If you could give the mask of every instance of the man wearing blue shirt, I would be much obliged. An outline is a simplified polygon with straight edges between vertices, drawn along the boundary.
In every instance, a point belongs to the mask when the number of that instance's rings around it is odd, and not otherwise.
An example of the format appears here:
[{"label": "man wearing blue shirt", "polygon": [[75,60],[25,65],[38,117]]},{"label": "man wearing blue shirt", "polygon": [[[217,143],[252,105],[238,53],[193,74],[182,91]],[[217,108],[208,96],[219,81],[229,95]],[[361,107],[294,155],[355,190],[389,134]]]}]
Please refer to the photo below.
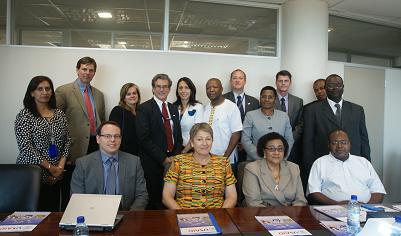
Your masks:
[{"label": "man wearing blue shirt", "polygon": [[100,149],[76,160],[76,167],[73,174],[71,182],[71,193],[94,194],[99,194],[122,195],[121,210],[126,210],[145,209],[148,201],[148,194],[146,188],[146,183],[139,157],[120,151],[119,150],[121,142],[121,131],[117,123],[112,121],[108,121],[101,124],[98,129],[96,139]]},{"label": "man wearing blue shirt", "polygon": [[66,84],[59,87],[55,91],[57,107],[65,113],[69,126],[69,131],[72,141],[70,153],[65,166],[64,179],[62,183],[62,210],[64,210],[69,200],[70,192],[70,184],[71,176],[75,166],[75,160],[79,157],[83,156],[97,150],[98,146],[96,142],[96,128],[101,122],[105,121],[105,105],[103,93],[89,84],[95,75],[97,67],[96,61],[92,58],[88,57],[84,57],[79,59],[76,66],[77,79],[71,83]]}]

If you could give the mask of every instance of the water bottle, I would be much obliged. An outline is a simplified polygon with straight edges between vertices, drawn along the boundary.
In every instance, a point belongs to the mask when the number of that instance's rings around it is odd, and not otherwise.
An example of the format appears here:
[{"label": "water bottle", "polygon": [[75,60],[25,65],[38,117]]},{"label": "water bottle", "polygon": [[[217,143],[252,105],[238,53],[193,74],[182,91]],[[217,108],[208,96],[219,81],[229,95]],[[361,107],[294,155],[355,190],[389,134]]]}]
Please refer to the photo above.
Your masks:
[{"label": "water bottle", "polygon": [[87,225],[85,224],[85,220],[84,216],[78,216],[77,219],[77,223],[73,232],[73,236],[89,236],[89,229]]},{"label": "water bottle", "polygon": [[360,228],[360,206],[357,200],[357,196],[355,195],[351,195],[351,199],[348,204],[347,228],[347,232],[352,235],[356,235],[359,232]]},{"label": "water bottle", "polygon": [[401,215],[397,215],[396,217],[395,215],[395,221],[392,226],[392,229],[391,236],[401,236]]}]

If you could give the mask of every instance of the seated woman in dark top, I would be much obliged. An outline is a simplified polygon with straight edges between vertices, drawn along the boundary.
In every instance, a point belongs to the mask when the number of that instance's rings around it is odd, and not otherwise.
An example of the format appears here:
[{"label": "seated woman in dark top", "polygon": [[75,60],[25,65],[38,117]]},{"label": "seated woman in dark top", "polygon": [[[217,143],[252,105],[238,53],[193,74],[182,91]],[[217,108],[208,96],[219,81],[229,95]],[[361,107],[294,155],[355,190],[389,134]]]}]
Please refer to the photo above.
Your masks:
[{"label": "seated woman in dark top", "polygon": [[36,76],[30,81],[23,101],[24,107],[16,117],[15,124],[15,132],[19,153],[16,164],[26,164],[37,165],[41,167],[42,180],[38,208],[41,211],[60,211],[60,183],[63,179],[63,175],[65,163],[70,151],[71,141],[69,134],[67,120],[64,112],[56,108],[56,102],[53,84],[51,80],[45,76]]},{"label": "seated woman in dark top", "polygon": [[122,86],[120,93],[120,98],[119,105],[114,107],[111,112],[109,118],[110,121],[114,121],[118,123],[121,129],[122,133],[122,138],[121,143],[120,150],[134,155],[138,155],[138,148],[137,144],[135,123],[137,106],[139,106],[141,97],[140,92],[138,86],[132,83],[127,83]]},{"label": "seated woman in dark top", "polygon": [[257,147],[257,152],[260,157],[265,158],[250,163],[245,166],[243,183],[242,187],[245,198],[246,205],[254,207],[262,207],[270,205],[277,206],[293,206],[306,205],[306,201],[300,177],[300,171],[298,165],[289,161],[284,160],[284,158],[287,154],[289,149],[288,144],[285,138],[276,132],[272,132],[263,136],[258,140]]}]

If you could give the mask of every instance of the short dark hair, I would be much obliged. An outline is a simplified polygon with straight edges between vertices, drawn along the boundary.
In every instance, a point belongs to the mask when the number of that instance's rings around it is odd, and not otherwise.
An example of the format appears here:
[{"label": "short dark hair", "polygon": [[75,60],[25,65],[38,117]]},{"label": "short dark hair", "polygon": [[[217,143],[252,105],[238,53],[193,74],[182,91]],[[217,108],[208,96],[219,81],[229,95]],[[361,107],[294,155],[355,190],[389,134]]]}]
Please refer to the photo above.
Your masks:
[{"label": "short dark hair", "polygon": [[207,81],[206,85],[207,87],[207,84],[211,81],[215,81],[219,84],[220,88],[222,88],[222,84],[220,79],[215,77],[212,78],[211,78]]},{"label": "short dark hair", "polygon": [[78,60],[76,67],[76,69],[80,69],[81,65],[92,64],[94,65],[94,69],[96,73],[97,65],[96,60],[90,57],[86,56],[87,57],[84,57]]},{"label": "short dark hair", "polygon": [[105,121],[103,122],[99,125],[99,126],[96,131],[96,132],[99,137],[101,134],[102,128],[106,125],[112,125],[118,127],[120,131],[120,135],[121,133],[122,132],[120,127],[118,123],[114,121]]},{"label": "short dark hair", "polygon": [[240,69],[235,69],[235,70],[231,72],[230,77],[230,81],[232,78],[234,73],[237,72],[242,72],[244,76],[245,81],[246,79],[246,75],[244,71]]},{"label": "short dark hair", "polygon": [[337,78],[341,79],[341,80],[343,84],[343,80],[342,77],[337,74],[329,74],[331,75],[327,76],[325,82],[328,82],[326,81],[332,78]]},{"label": "short dark hair", "polygon": [[265,90],[269,90],[273,91],[273,92],[275,96],[276,99],[277,97],[277,92],[275,88],[271,86],[266,86],[262,88],[260,92],[260,97]]},{"label": "short dark hair", "polygon": [[292,78],[292,76],[290,72],[286,70],[282,70],[277,73],[275,79],[276,77],[276,81],[277,81],[279,76],[288,76],[291,82]]},{"label": "short dark hair", "polygon": [[155,75],[153,78],[151,84],[153,89],[154,87],[155,89],[155,82],[160,79],[161,80],[168,80],[168,85],[169,89],[170,89],[172,85],[172,81],[167,74],[163,74],[162,73]]},{"label": "short dark hair", "polygon": [[320,79],[315,80],[313,84],[314,85],[319,82],[320,82],[320,81],[325,83],[326,81],[326,80],[322,78],[318,78]]},{"label": "short dark hair", "polygon": [[191,92],[190,93],[189,101],[188,103],[193,106],[197,103],[199,103],[196,99],[196,88],[193,82],[187,77],[183,77],[178,80],[176,90],[176,96],[177,100],[173,103],[178,106],[183,104],[182,103],[182,102],[178,92],[179,83],[182,81],[186,83],[189,88]]},{"label": "short dark hair", "polygon": [[31,94],[39,85],[41,83],[45,81],[47,81],[50,85],[51,91],[52,93],[50,99],[48,103],[49,108],[54,109],[56,108],[56,100],[53,83],[52,82],[50,78],[46,76],[34,76],[29,83],[24,97],[23,102],[24,107],[30,111],[34,116],[39,117],[40,117],[40,115],[37,109],[35,101]]},{"label": "short dark hair", "polygon": [[278,139],[281,140],[284,146],[284,157],[286,157],[288,153],[289,149],[289,146],[287,141],[283,136],[278,133],[274,132],[270,132],[261,137],[258,141],[257,146],[257,153],[259,157],[264,157],[264,150],[265,146],[269,141]]},{"label": "short dark hair", "polygon": [[345,130],[341,129],[337,129],[337,128],[329,132],[329,134],[327,138],[328,138],[328,143],[330,143],[330,139],[331,135],[332,135],[337,132],[342,132],[346,134],[349,140],[349,138],[348,134]]}]

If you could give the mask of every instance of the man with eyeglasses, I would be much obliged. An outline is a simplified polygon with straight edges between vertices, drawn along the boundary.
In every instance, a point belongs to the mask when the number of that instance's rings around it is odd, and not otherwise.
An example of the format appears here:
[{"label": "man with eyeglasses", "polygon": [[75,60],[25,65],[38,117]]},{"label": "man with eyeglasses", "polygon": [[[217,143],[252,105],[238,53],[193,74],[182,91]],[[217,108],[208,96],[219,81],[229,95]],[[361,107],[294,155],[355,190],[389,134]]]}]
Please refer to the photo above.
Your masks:
[{"label": "man with eyeglasses", "polygon": [[120,210],[132,210],[145,209],[148,201],[148,196],[146,188],[146,184],[143,171],[139,157],[120,151],[119,150],[121,142],[121,131],[119,125],[113,121],[108,121],[101,124],[97,131],[96,139],[99,146],[99,151],[92,152],[91,154],[81,157],[76,160],[76,167],[73,173],[71,184],[71,193],[92,194],[99,194],[122,195],[122,199],[120,205]]},{"label": "man with eyeglasses", "polygon": [[363,107],[348,101],[345,101],[342,97],[344,89],[343,79],[338,74],[331,74],[326,79],[325,87],[327,99],[310,104],[304,108],[303,119],[304,124],[303,143],[303,152],[301,166],[303,167],[302,172],[303,182],[305,186],[308,178],[310,169],[314,161],[318,158],[329,153],[327,138],[331,131],[337,129],[342,129],[347,133],[352,144],[350,151],[353,155],[358,155],[370,160],[370,148],[368,134],[365,121],[365,116]]},{"label": "man with eyeglasses", "polygon": [[179,118],[178,108],[167,101],[172,82],[168,75],[164,74],[156,74],[152,80],[152,86],[153,98],[139,105],[136,120],[136,128],[139,145],[139,154],[144,171],[147,184],[147,188],[149,195],[149,203],[146,209],[162,209],[162,200],[163,178],[165,169],[169,166],[172,161],[172,157],[181,152],[183,143]]},{"label": "man with eyeglasses", "polygon": [[366,158],[350,154],[352,143],[349,139],[347,133],[342,130],[338,129],[333,131],[329,134],[328,145],[330,153],[319,158],[313,163],[309,178],[307,195],[312,199],[314,203],[327,205],[346,204],[350,199],[350,195],[357,195],[360,202],[372,204],[381,203],[386,193],[384,187],[370,162]]}]

